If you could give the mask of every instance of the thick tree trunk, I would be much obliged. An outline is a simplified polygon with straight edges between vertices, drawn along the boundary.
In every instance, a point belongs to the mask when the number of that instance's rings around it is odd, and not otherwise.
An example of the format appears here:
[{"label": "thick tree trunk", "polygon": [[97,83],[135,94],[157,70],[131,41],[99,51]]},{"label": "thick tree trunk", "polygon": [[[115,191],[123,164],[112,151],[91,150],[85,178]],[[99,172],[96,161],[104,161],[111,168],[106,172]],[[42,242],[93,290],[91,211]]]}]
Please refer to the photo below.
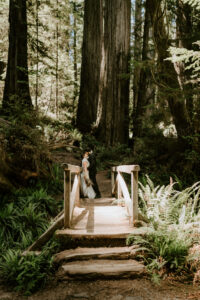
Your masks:
[{"label": "thick tree trunk", "polygon": [[108,145],[112,145],[118,143],[128,143],[129,115],[129,77],[126,76],[129,72],[129,62],[130,40],[130,18],[131,4],[130,0],[106,0],[104,3],[104,43],[101,68],[101,80],[104,82],[101,82],[101,94],[99,98],[97,121],[96,125],[98,129],[98,135],[102,141]]},{"label": "thick tree trunk", "polygon": [[10,0],[9,19],[10,24],[9,39],[9,44],[8,61],[3,100],[3,110],[12,112],[16,108],[24,108],[31,109],[32,105],[29,89],[28,69],[27,60],[27,28],[26,5],[26,0]]},{"label": "thick tree trunk", "polygon": [[144,107],[147,105],[148,99],[147,90],[149,81],[151,77],[150,71],[146,64],[148,57],[149,43],[150,23],[149,4],[149,0],[147,0],[145,6],[145,12],[144,31],[143,36],[142,57],[142,61],[143,65],[139,75],[138,83],[137,98],[133,97],[135,98],[133,109],[133,141],[135,141],[135,139],[141,135],[142,121],[144,117],[145,109]]},{"label": "thick tree trunk", "polygon": [[35,92],[35,105],[36,111],[38,108],[38,95],[39,79],[39,2],[40,1],[36,0],[36,80],[35,85],[36,83]]},{"label": "thick tree trunk", "polygon": [[55,74],[56,85],[55,98],[55,111],[57,117],[59,113],[59,111],[58,95],[59,93],[59,69],[58,71],[59,65],[59,28],[58,24],[59,20],[58,15],[59,4],[58,0],[57,0],[56,4],[57,8],[56,15],[57,20],[55,21],[57,22],[56,25],[56,57]]},{"label": "thick tree trunk", "polygon": [[80,93],[77,114],[77,126],[81,132],[86,133],[91,131],[92,126],[96,120],[98,100],[99,99],[100,79],[100,71],[102,52],[102,45],[103,23],[103,5],[102,0],[96,0],[94,6],[94,0],[85,0],[84,17],[84,31],[83,35],[82,56],[81,80]]},{"label": "thick tree trunk", "polygon": [[165,24],[164,19],[164,15],[161,8],[161,0],[150,0],[150,10],[151,20],[153,28],[153,36],[157,54],[158,72],[160,91],[165,98],[168,102],[169,106],[177,132],[179,138],[182,143],[184,141],[184,137],[190,135],[191,131],[191,125],[189,117],[183,95],[179,85],[178,78],[173,65],[171,62],[164,60],[169,56],[168,51],[170,44],[169,38],[167,33]]},{"label": "thick tree trunk", "polygon": [[135,111],[137,107],[138,101],[139,82],[140,78],[141,64],[140,65],[142,58],[142,1],[140,0],[136,0],[135,3],[135,12],[134,21],[135,19],[134,28],[134,51],[133,55],[134,61],[133,82],[133,111]]},{"label": "thick tree trunk", "polygon": [[[177,0],[177,10],[176,27],[177,47],[181,48],[185,48],[191,51],[192,47],[193,39],[191,32],[192,28],[192,17],[191,6],[187,4],[184,4],[181,0]],[[186,65],[182,62],[176,64],[176,68],[178,72],[179,80],[181,87],[183,90],[185,98],[187,110],[191,120],[193,119],[193,88],[192,84],[186,83],[191,77],[191,70],[185,70]]]},{"label": "thick tree trunk", "polygon": [[77,59],[77,38],[76,34],[77,30],[77,12],[76,3],[73,3],[73,55],[74,79],[74,83],[73,100],[73,121],[74,123],[75,115],[75,109],[76,101],[78,93],[78,76]]}]

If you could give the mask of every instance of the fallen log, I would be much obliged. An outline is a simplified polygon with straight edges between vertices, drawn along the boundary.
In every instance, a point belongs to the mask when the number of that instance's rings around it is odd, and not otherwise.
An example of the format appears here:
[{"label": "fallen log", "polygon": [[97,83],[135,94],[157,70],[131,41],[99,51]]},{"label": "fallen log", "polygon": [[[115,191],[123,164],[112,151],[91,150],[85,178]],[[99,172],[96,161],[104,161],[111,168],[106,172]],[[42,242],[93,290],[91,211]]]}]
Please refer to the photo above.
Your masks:
[{"label": "fallen log", "polygon": [[50,240],[54,233],[57,229],[61,229],[64,225],[64,212],[62,211],[56,216],[51,226],[35,241],[32,245],[28,247],[28,249],[23,252],[33,251],[40,250],[43,245]]}]

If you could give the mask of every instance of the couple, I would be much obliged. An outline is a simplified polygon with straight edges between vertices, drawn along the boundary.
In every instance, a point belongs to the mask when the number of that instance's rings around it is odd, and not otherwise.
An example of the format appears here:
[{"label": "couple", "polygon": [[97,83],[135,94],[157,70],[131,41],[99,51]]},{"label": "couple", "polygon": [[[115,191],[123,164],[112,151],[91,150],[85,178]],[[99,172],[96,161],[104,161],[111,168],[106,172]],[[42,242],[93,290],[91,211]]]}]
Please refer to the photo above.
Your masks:
[{"label": "couple", "polygon": [[85,150],[83,154],[82,165],[83,170],[81,174],[81,190],[84,197],[90,199],[99,198],[101,197],[97,182],[96,181],[96,160],[94,154],[92,150]]}]

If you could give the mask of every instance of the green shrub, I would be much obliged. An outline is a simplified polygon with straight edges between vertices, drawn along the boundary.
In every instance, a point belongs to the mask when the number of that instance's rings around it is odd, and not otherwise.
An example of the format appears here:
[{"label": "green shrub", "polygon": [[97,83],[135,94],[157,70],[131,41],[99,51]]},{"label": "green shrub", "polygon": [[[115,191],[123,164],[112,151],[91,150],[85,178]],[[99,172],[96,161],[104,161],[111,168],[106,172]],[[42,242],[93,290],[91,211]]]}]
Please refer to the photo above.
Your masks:
[{"label": "green shrub", "polygon": [[179,272],[185,267],[190,246],[191,246],[192,242],[184,232],[176,231],[158,230],[144,236],[145,237],[135,236],[129,236],[127,240],[127,245],[136,244],[140,246],[137,250],[138,252],[138,256],[143,258],[147,266],[148,271],[152,274],[163,275],[172,271]]},{"label": "green shrub", "polygon": [[170,184],[166,186],[154,186],[152,180],[147,176],[147,180],[145,185],[139,182],[139,209],[141,214],[148,218],[151,223],[158,227],[172,224],[176,224],[178,226],[182,226],[190,222],[196,222],[200,221],[200,202],[199,198],[200,194],[200,182],[196,182],[193,186],[187,188],[182,191],[178,191],[173,188],[175,184]]},{"label": "green shrub", "polygon": [[40,288],[44,285],[49,274],[52,268],[52,260],[51,256],[47,251],[43,251],[40,255],[36,256],[35,254],[29,254],[25,256],[21,256],[19,251],[9,249],[2,257],[0,261],[0,274],[4,281],[8,284],[14,286],[15,291],[23,291],[25,295],[28,295]]}]

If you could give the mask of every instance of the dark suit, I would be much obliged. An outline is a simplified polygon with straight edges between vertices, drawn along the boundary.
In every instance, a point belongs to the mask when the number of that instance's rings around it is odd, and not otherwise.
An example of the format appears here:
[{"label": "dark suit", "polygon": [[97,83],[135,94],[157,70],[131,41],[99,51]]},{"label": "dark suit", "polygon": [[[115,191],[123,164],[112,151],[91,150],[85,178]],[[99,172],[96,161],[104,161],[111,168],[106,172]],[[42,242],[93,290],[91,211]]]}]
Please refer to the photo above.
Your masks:
[{"label": "dark suit", "polygon": [[89,159],[90,166],[88,168],[89,172],[89,176],[92,181],[94,185],[93,186],[97,198],[100,198],[101,196],[98,185],[96,179],[97,170],[96,165],[96,158],[94,154],[95,153],[91,153],[89,156],[88,161]]}]

